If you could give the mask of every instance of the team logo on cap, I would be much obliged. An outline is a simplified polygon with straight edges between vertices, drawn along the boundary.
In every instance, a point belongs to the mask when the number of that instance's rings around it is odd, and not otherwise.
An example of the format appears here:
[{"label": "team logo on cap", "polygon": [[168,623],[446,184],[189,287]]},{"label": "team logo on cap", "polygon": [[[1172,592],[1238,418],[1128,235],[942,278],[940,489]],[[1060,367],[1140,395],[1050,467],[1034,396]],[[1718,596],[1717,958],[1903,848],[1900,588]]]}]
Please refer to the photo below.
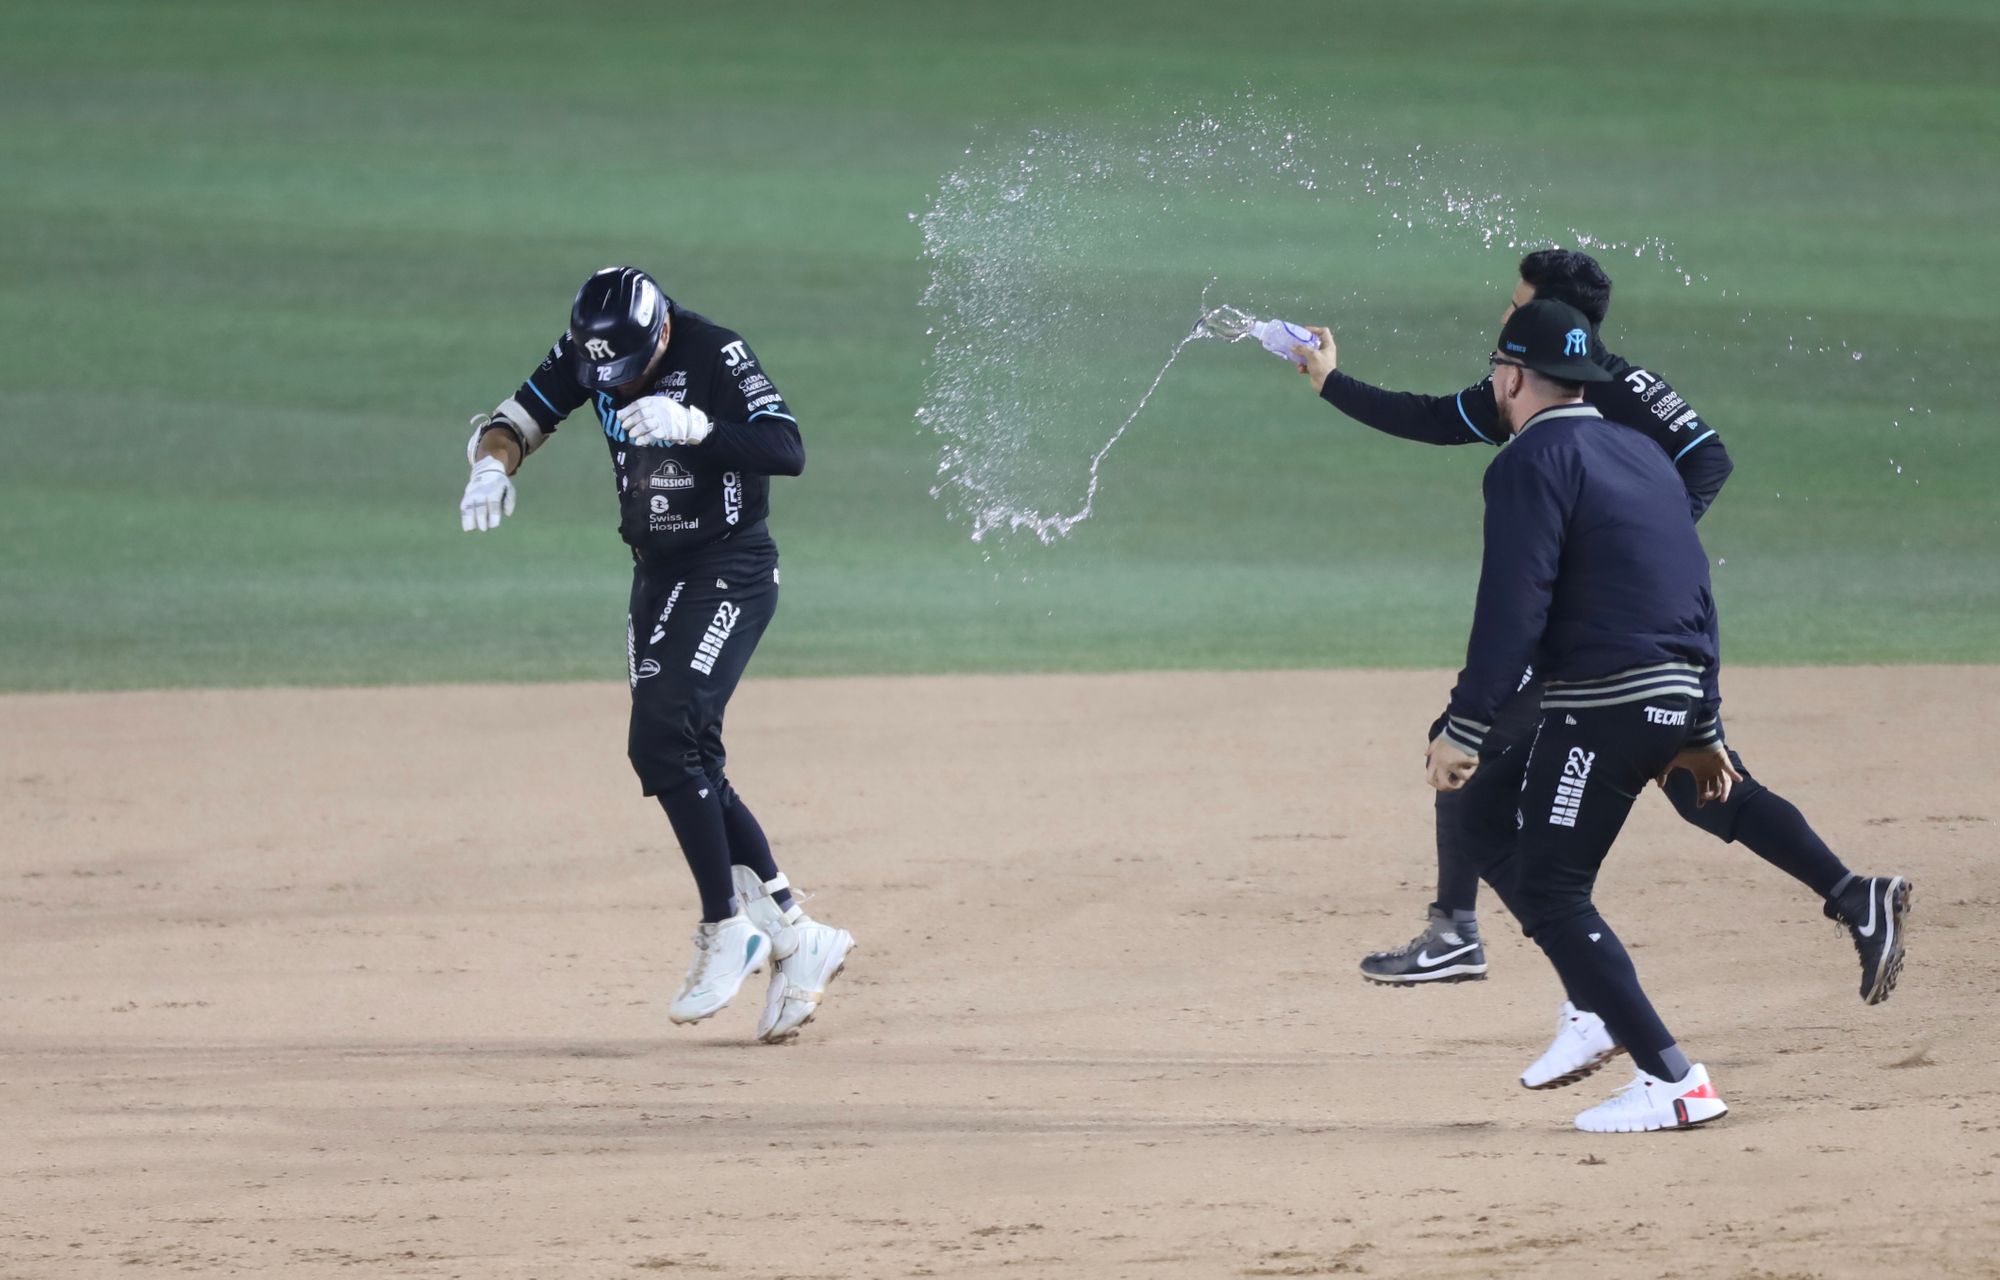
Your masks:
[{"label": "team logo on cap", "polygon": [[1585,330],[1579,328],[1570,330],[1565,336],[1564,356],[1588,354],[1588,336]]}]

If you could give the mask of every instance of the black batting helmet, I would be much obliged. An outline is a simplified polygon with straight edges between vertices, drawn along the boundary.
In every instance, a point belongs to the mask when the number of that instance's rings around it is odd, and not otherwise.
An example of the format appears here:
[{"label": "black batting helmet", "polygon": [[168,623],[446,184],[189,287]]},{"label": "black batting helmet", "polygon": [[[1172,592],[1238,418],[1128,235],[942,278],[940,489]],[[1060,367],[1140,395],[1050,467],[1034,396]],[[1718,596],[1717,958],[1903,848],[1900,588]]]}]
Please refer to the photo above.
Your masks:
[{"label": "black batting helmet", "polygon": [[573,304],[569,329],[579,383],[588,390],[609,389],[637,378],[650,361],[667,318],[668,301],[653,277],[634,267],[609,267],[595,273],[580,287]]}]

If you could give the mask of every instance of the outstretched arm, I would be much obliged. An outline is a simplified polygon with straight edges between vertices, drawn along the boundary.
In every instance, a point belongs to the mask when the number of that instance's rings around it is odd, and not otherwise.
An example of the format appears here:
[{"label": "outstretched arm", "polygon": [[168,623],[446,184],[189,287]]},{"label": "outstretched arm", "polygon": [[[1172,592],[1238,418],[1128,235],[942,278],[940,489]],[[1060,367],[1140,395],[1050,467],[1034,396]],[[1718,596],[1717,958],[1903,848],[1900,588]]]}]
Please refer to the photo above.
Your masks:
[{"label": "outstretched arm", "polygon": [[1392,392],[1351,377],[1338,369],[1338,353],[1333,334],[1322,326],[1306,326],[1319,340],[1318,349],[1293,348],[1300,371],[1310,379],[1321,398],[1343,413],[1366,426],[1400,438],[1437,445],[1485,443],[1498,445],[1502,439],[1488,382],[1482,382],[1451,397]]}]

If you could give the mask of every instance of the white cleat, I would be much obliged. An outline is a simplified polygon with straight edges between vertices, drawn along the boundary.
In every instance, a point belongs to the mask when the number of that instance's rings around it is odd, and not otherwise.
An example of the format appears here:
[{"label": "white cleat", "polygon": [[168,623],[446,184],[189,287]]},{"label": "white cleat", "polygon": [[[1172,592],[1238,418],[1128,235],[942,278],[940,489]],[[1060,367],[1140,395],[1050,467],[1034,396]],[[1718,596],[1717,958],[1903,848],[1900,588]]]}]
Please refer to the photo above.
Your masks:
[{"label": "white cleat", "polygon": [[771,952],[771,939],[741,912],[721,922],[700,924],[694,936],[695,954],[682,988],[669,1007],[669,1017],[676,1025],[698,1022],[722,1010],[736,995],[747,976],[763,967]]},{"label": "white cleat", "polygon": [[1614,1040],[1600,1017],[1592,1012],[1578,1010],[1570,1001],[1564,1001],[1559,1012],[1558,1028],[1549,1048],[1520,1076],[1521,1084],[1528,1089],[1542,1090],[1558,1088],[1579,1082],[1597,1071],[1624,1050]]},{"label": "white cleat", "polygon": [[791,907],[780,910],[773,898],[774,893],[791,888],[784,874],[762,883],[752,869],[738,864],[732,868],[739,897],[751,919],[770,934],[775,962],[765,1008],[757,1028],[757,1039],[771,1044],[790,1038],[813,1019],[831,981],[841,972],[855,941],[849,932],[813,920],[805,914],[795,898]]},{"label": "white cleat", "polygon": [[1726,1114],[1728,1109],[1710,1081],[1704,1065],[1695,1063],[1682,1081],[1669,1082],[1638,1071],[1633,1081],[1609,1100],[1577,1115],[1574,1122],[1578,1130],[1597,1133],[1643,1132],[1697,1126]]}]

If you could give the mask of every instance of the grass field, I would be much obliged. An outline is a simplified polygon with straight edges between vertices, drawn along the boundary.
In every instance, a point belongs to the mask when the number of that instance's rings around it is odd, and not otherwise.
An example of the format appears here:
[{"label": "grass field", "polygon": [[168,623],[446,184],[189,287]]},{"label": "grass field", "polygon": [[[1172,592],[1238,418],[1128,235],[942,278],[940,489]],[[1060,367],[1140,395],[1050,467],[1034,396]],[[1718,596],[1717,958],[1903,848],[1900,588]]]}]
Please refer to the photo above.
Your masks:
[{"label": "grass field", "polygon": [[[649,264],[683,300],[747,332],[803,418],[811,464],[774,495],[788,594],[756,669],[763,674],[1455,663],[1468,617],[1483,450],[1427,451],[1348,427],[1249,357],[1191,359],[1111,461],[1098,516],[1065,545],[982,555],[927,494],[937,447],[912,416],[925,394],[924,260],[912,221],[970,145],[1006,148],[1032,128],[1141,122],[1249,90],[1386,152],[1421,146],[1479,155],[1551,223],[1665,241],[1708,281],[1694,288],[1642,263],[1621,276],[1616,345],[1665,369],[1727,437],[1739,471],[1703,531],[1717,565],[1729,661],[1770,663],[1984,661],[2000,629],[2000,465],[1979,393],[2000,340],[2000,182],[1992,165],[2000,11],[1985,3],[1692,3],[1339,5],[1273,15],[1198,4],[255,4],[23,0],[0,52],[0,398],[0,689],[608,677],[620,669],[624,572],[598,440],[567,432],[524,473],[519,520],[491,539],[457,531],[463,421],[507,393],[559,329],[576,282],[612,260]],[[1328,316],[1356,373],[1439,392],[1462,386],[1486,349],[1511,254],[1472,259],[1413,234],[1385,248],[1345,243],[1336,219],[1322,248],[1328,297],[1366,283],[1366,314]],[[1165,255],[1147,269],[1193,297],[1214,264]]]}]

